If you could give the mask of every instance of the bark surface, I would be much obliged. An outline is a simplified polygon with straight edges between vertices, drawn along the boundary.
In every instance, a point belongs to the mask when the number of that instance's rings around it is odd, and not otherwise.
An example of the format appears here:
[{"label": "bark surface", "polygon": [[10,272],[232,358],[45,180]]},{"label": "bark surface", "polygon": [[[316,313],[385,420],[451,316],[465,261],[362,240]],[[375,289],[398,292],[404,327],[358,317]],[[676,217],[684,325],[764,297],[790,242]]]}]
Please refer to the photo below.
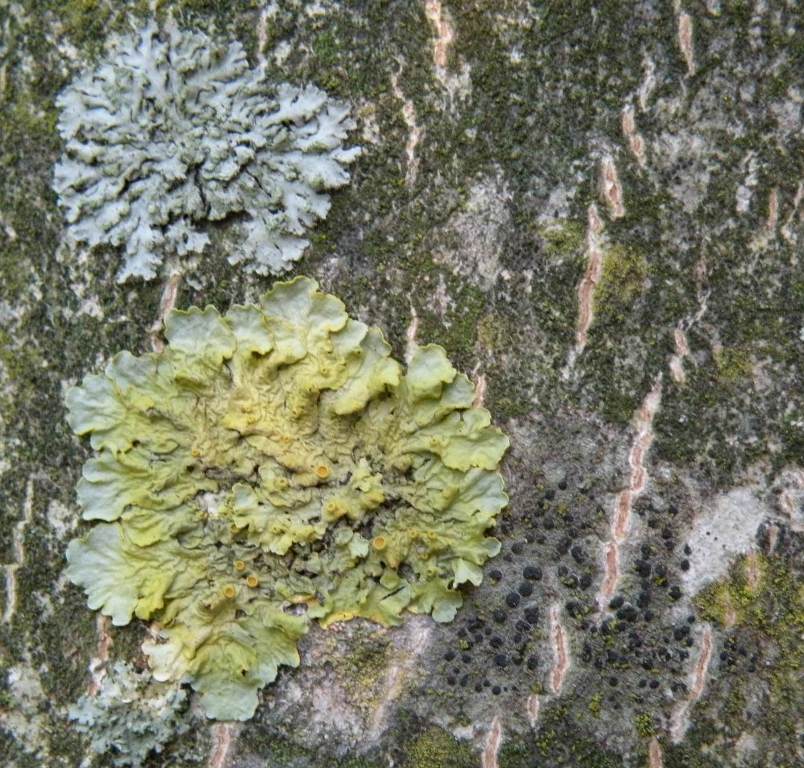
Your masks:
[{"label": "bark surface", "polygon": [[[801,561],[804,476],[802,215],[804,211],[802,12],[794,0],[563,2],[423,0],[331,2],[2,0],[0,12],[0,755],[15,768],[118,765],[134,742],[96,753],[91,744],[98,734],[140,732],[161,746],[143,765],[304,768],[535,768],[545,766],[704,768],[801,765]],[[208,227],[212,243],[178,281],[114,283],[122,259],[118,250],[71,250],[50,184],[61,149],[54,99],[75,74],[101,56],[106,35],[136,28],[153,14],[246,45],[252,64],[265,60],[279,80],[314,83],[354,106],[363,154],[293,274],[308,274],[345,301],[352,315],[384,329],[400,360],[410,342],[437,342],[479,386],[484,404],[513,441],[504,466],[511,502],[495,532],[504,546],[450,625],[415,616],[391,631],[360,621],[311,632],[301,644],[302,663],[263,691],[256,717],[241,725],[205,722],[191,702],[171,711],[171,731],[158,734],[136,694],[130,707],[99,709],[83,733],[68,716],[82,695],[100,698],[116,661],[142,671],[143,622],[115,629],[86,607],[84,595],[63,578],[65,545],[84,529],[73,492],[89,447],[72,435],[64,419],[63,392],[120,350],[147,351],[167,294],[180,306],[214,304],[220,309],[257,298],[272,282],[230,266],[225,228]]]}]

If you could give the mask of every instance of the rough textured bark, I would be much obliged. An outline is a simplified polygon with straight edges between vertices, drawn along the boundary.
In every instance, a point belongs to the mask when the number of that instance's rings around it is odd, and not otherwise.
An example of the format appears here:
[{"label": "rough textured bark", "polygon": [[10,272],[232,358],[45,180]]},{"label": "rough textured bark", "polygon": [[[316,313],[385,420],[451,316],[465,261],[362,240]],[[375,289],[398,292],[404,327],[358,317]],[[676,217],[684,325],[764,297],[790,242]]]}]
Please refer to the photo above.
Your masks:
[{"label": "rough textured bark", "polygon": [[0,630],[0,752],[10,767],[112,765],[118,754],[96,755],[67,714],[82,693],[97,693],[114,660],[142,667],[143,623],[113,629],[85,607],[83,595],[62,577],[66,541],[82,528],[73,490],[89,448],[72,436],[64,420],[63,391],[120,349],[147,350],[163,297],[178,287],[177,305],[251,301],[271,282],[227,265],[226,231],[210,226],[212,245],[177,284],[114,283],[121,256],[110,248],[89,253],[67,249],[50,179],[60,150],[54,97],[80,67],[100,55],[105,35],[156,14],[244,43],[254,61],[267,60],[282,80],[313,82],[355,105],[364,153],[298,268],[344,299],[353,315],[384,328],[400,359],[411,340],[438,342],[480,384],[484,403],[513,440],[504,468],[512,501],[497,530],[504,547],[451,625],[413,617],[392,631],[358,621],[311,633],[302,644],[302,665],[265,690],[255,719],[241,725],[204,723],[190,707],[179,715],[192,727],[170,739],[146,766],[530,767],[534,766],[791,766],[801,762],[800,728],[802,469],[802,212],[804,208],[801,12],[794,0],[575,2],[407,0],[399,2],[120,2],[114,0],[0,2],[0,368],[2,413],[0,555],[4,573]]}]

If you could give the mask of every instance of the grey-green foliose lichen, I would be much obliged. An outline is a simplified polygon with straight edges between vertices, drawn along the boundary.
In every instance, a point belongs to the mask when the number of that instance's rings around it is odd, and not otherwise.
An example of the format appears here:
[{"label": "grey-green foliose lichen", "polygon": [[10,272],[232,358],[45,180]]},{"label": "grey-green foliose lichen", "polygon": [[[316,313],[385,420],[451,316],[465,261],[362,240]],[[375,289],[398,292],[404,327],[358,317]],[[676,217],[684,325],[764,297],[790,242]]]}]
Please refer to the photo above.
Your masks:
[{"label": "grey-green foliose lichen", "polygon": [[318,219],[325,217],[331,204],[325,191],[345,185],[350,177],[344,166],[355,159],[360,149],[342,147],[348,131],[354,127],[347,104],[333,101],[316,86],[275,85],[268,80],[264,65],[251,70],[241,44],[219,45],[203,33],[182,31],[171,21],[162,30],[152,21],[136,36],[123,36],[97,68],[83,73],[57,97],[61,112],[58,127],[65,144],[65,153],[55,168],[54,187],[65,212],[72,238],[89,246],[112,245],[125,247],[125,262],[117,278],[121,282],[132,276],[153,278],[161,261],[201,252],[210,239],[202,226],[208,222],[236,221],[243,242],[228,259],[260,274],[279,273],[300,257],[308,243],[303,234]]},{"label": "grey-green foliose lichen", "polygon": [[94,695],[85,694],[69,709],[69,717],[78,731],[89,736],[93,752],[107,756],[113,765],[140,767],[151,752],[161,752],[165,744],[189,728],[188,718],[184,715],[187,705],[187,692],[176,685],[165,685],[153,682],[148,672],[138,672],[125,663],[117,662],[111,668]]}]

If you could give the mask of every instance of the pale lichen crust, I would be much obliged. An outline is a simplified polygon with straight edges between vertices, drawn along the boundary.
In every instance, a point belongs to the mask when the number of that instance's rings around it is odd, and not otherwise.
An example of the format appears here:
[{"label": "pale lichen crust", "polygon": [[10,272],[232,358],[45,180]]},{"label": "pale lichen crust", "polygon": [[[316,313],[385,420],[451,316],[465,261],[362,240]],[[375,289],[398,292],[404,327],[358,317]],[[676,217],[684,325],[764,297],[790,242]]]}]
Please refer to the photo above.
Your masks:
[{"label": "pale lichen crust", "polygon": [[125,248],[125,262],[117,277],[120,283],[133,275],[151,280],[165,257],[175,261],[188,254],[201,252],[209,241],[204,224],[232,220],[243,240],[229,260],[260,274],[279,273],[300,257],[309,242],[303,236],[309,227],[328,213],[331,201],[325,191],[346,185],[350,177],[344,166],[356,158],[360,148],[343,148],[347,133],[354,125],[347,105],[330,99],[315,86],[275,85],[267,79],[264,65],[250,70],[243,47],[236,42],[221,46],[203,33],[181,31],[171,22],[162,30],[152,21],[135,37],[122,37],[95,69],[83,73],[59,95],[57,103],[61,111],[58,127],[66,146],[55,169],[54,184],[74,241],[90,246],[113,245]]},{"label": "pale lichen crust", "polygon": [[96,694],[85,694],[69,710],[69,717],[77,731],[89,736],[92,751],[105,757],[112,765],[140,768],[152,753],[159,753],[168,742],[190,729],[186,691],[177,686],[154,683],[146,672],[139,672],[127,664],[117,662],[110,668]]},{"label": "pale lichen crust", "polygon": [[474,385],[450,364],[441,346],[417,347],[405,371],[392,357],[381,331],[349,318],[343,304],[304,277],[277,284],[255,305],[233,307],[222,317],[214,307],[171,312],[165,323],[166,349],[138,357],[122,351],[100,375],[90,375],[66,394],[69,423],[78,435],[90,435],[95,454],[86,464],[77,490],[85,519],[102,521],[68,547],[68,577],[87,591],[89,604],[123,626],[134,616],[159,623],[159,640],[144,645],[156,679],[190,681],[209,717],[247,720],[256,708],[258,689],[275,678],[279,665],[298,666],[297,642],[313,619],[325,626],[360,616],[387,626],[399,624],[404,610],[431,614],[436,621],[449,622],[462,603],[461,584],[482,582],[482,563],[499,552],[500,542],[485,534],[508,501],[498,466],[509,442],[484,409],[473,407]]}]

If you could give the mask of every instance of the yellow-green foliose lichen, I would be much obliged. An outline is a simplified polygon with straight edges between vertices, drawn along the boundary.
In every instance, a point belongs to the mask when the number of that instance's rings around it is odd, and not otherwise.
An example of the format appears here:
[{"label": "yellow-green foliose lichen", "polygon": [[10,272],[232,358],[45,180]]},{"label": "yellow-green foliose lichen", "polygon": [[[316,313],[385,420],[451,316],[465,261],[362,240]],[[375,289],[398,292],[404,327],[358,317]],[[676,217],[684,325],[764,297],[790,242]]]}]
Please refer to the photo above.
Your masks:
[{"label": "yellow-green foliose lichen", "polygon": [[314,619],[324,626],[359,616],[389,626],[400,623],[403,610],[430,614],[438,621],[451,621],[462,602],[460,585],[481,583],[483,563],[499,551],[499,541],[485,534],[508,501],[498,466],[509,443],[484,408],[473,407],[474,385],[451,366],[442,347],[419,346],[403,371],[379,330],[349,318],[343,304],[306,277],[275,285],[256,306],[234,306],[222,317],[213,307],[172,312],[165,323],[165,351],[141,355],[118,353],[100,375],[90,375],[66,394],[70,424],[78,435],[89,435],[96,454],[86,463],[77,491],[85,519],[100,521],[82,538],[69,543],[67,576],[87,591],[90,605],[123,626],[134,616],[159,623],[159,639],[144,646],[156,679],[189,681],[200,694],[209,717],[244,720],[254,714],[258,689],[275,678],[279,665],[298,666],[297,642]]}]

